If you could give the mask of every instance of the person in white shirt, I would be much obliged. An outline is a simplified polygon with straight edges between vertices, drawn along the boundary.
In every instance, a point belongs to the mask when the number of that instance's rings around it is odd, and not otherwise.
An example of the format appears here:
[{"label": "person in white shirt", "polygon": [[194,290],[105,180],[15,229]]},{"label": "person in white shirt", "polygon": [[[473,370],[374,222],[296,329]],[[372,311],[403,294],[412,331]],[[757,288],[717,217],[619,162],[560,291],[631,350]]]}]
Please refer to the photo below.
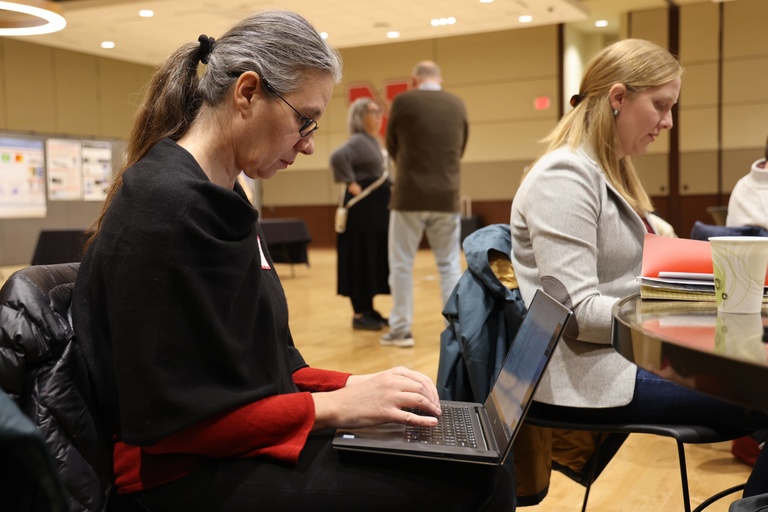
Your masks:
[{"label": "person in white shirt", "polygon": [[726,227],[755,226],[768,229],[768,169],[766,169],[766,161],[768,161],[768,141],[767,139],[765,157],[754,162],[749,173],[741,178],[737,183],[730,196],[726,221]]}]

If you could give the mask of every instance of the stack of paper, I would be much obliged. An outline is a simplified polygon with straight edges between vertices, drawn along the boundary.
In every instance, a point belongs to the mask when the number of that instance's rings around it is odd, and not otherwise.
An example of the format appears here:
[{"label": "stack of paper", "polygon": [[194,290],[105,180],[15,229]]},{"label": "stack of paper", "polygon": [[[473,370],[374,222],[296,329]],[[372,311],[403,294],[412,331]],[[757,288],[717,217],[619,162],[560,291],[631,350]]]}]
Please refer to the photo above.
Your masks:
[{"label": "stack of paper", "polygon": [[641,286],[641,298],[667,299],[701,301],[715,301],[714,278],[713,274],[674,272],[660,272],[658,278],[640,276]]},{"label": "stack of paper", "polygon": [[[641,286],[641,298],[675,300],[702,301],[715,301],[712,257],[709,241],[704,241],[676,238],[647,234],[644,241],[641,275],[639,278]],[[768,284],[768,276],[765,283]]]}]

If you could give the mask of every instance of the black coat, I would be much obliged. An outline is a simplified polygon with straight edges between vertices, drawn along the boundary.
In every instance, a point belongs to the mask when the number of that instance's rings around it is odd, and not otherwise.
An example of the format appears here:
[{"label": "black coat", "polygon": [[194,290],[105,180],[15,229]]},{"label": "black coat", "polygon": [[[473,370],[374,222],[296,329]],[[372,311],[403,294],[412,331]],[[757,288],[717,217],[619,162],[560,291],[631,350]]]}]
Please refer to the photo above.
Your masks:
[{"label": "black coat", "polygon": [[[53,466],[63,486],[63,495],[71,512],[104,510],[111,487],[111,443],[103,436],[99,427],[100,419],[92,412],[96,410],[90,380],[69,320],[72,287],[78,270],[79,264],[29,267],[12,275],[0,291],[0,386],[36,426],[53,456]],[[41,457],[32,469],[44,475],[52,475],[44,466],[50,462]],[[17,493],[36,492],[31,488],[16,488]],[[29,457],[37,457],[40,452],[29,451]],[[12,412],[11,408],[3,407],[3,415]],[[51,492],[59,488],[53,482]]]}]

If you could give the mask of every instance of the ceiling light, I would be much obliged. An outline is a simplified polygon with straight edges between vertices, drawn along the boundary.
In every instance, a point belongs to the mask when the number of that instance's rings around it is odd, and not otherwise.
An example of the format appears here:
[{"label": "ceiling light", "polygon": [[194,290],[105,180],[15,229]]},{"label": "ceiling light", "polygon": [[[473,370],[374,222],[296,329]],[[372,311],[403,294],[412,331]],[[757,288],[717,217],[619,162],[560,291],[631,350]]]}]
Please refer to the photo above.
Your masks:
[{"label": "ceiling light", "polygon": [[320,35],[322,39],[327,40],[328,38],[328,33],[326,32],[320,32],[319,36]]},{"label": "ceiling light", "polygon": [[0,1],[0,36],[17,36],[47,34],[61,30],[66,26],[66,21],[61,13],[61,9],[54,2],[45,0],[17,0],[13,1]]},{"label": "ceiling light", "polygon": [[141,9],[143,10],[139,10],[138,15],[145,18],[150,18],[154,16],[154,11],[150,9]]},{"label": "ceiling light", "polygon": [[100,45],[102,49],[103,48],[106,49],[111,49],[115,47],[115,43],[112,41],[102,41]]},{"label": "ceiling light", "polygon": [[481,4],[482,3],[491,3],[495,0],[479,0]]},{"label": "ceiling light", "polygon": [[608,21],[606,20],[598,20],[594,22],[595,27],[601,28],[609,26],[608,25]]},{"label": "ceiling light", "polygon": [[533,17],[529,15],[523,15],[518,18],[518,21],[521,23],[529,23],[533,21]]},{"label": "ceiling light", "polygon": [[452,25],[456,23],[456,19],[454,17],[451,17],[447,18],[438,18],[432,19],[430,23],[433,27],[449,25]]},{"label": "ceiling light", "polygon": [[386,35],[387,38],[392,38],[392,39],[401,37],[400,36],[400,33],[397,31],[388,31]]}]

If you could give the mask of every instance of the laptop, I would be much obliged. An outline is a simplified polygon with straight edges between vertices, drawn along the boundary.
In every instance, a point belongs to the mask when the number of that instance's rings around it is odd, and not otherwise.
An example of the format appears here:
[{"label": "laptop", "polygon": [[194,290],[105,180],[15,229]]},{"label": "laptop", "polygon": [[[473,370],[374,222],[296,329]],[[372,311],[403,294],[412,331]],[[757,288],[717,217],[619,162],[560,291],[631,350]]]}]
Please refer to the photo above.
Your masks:
[{"label": "laptop", "polygon": [[[504,462],[531,403],[536,388],[572,312],[543,291],[538,289],[508,351],[502,368],[484,404],[441,400],[443,412],[438,427],[422,428],[392,423],[363,428],[337,430],[331,445],[339,450],[386,454],[498,465]],[[447,425],[452,421],[458,420],[458,425]]]}]

